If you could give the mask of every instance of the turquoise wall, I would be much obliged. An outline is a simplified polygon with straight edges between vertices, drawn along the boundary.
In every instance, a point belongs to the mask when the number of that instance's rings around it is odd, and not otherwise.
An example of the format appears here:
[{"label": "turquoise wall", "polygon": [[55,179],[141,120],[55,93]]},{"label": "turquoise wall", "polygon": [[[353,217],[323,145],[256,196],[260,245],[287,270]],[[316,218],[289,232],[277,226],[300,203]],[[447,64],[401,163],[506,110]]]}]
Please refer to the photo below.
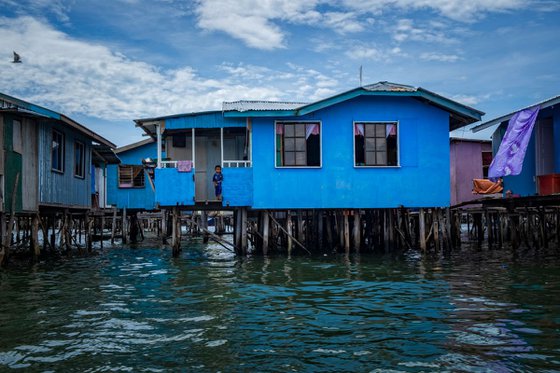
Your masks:
[{"label": "turquoise wall", "polygon": [[[294,119],[303,120],[313,119],[322,121],[322,167],[317,169],[295,168],[274,168],[274,118],[253,118],[253,207],[259,209],[320,208],[388,208],[403,205],[407,207],[439,207],[450,206],[450,188],[449,113],[409,97],[361,96],[299,118],[280,118],[284,120]],[[354,168],[353,163],[353,121],[399,121],[399,131],[400,167],[386,168]]]},{"label": "turquoise wall", "polygon": [[222,173],[223,171],[224,178],[222,186],[223,188],[223,206],[252,206],[253,202],[253,168],[223,168]]},{"label": "turquoise wall", "polygon": [[155,170],[156,186],[156,193],[155,198],[156,204],[163,206],[188,205],[193,205],[195,192],[194,187],[195,186],[194,179],[195,170],[194,168],[189,172],[180,172],[175,168],[162,168]]},{"label": "turquoise wall", "polygon": [[[145,176],[145,184],[144,188],[118,188],[118,165],[109,165],[107,168],[107,200],[108,204],[115,206],[119,208],[151,210],[155,208],[155,193],[150,184],[147,173]],[[154,142],[117,154],[121,160],[123,165],[142,165],[142,159],[149,157],[153,159],[157,159],[157,154],[156,143]]]}]

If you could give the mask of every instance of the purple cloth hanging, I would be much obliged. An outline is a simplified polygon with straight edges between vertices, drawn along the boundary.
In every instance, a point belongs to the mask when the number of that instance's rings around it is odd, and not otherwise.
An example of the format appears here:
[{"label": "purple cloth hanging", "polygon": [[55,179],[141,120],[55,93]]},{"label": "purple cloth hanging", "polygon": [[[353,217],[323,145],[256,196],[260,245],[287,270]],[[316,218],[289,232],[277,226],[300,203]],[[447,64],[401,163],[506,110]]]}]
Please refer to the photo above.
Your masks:
[{"label": "purple cloth hanging", "polygon": [[517,112],[510,120],[505,134],[502,140],[497,153],[489,167],[488,178],[496,178],[511,175],[519,175],[521,172],[526,151],[536,119],[539,112],[539,106]]},{"label": "purple cloth hanging", "polygon": [[188,160],[179,160],[181,161],[177,161],[177,171],[180,172],[191,172],[192,168],[192,161]]}]

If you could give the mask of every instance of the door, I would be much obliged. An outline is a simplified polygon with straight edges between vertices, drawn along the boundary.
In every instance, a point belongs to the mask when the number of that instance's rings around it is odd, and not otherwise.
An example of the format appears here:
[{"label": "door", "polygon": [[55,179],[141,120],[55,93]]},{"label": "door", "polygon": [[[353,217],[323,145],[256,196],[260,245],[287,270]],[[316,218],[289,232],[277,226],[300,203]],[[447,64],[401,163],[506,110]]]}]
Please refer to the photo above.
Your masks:
[{"label": "door", "polygon": [[221,165],[221,144],[220,129],[196,129],[195,134],[195,198],[196,202],[202,202],[215,200],[214,186],[212,180],[215,171],[214,170],[216,165]]},{"label": "door", "polygon": [[553,174],[555,169],[554,164],[554,151],[553,128],[552,118],[544,118],[536,123],[536,158],[536,176]]},{"label": "door", "polygon": [[208,165],[207,158],[207,149],[206,145],[208,140],[206,136],[197,135],[199,131],[197,131],[195,137],[195,200],[199,202],[208,200],[207,175],[207,169]]}]

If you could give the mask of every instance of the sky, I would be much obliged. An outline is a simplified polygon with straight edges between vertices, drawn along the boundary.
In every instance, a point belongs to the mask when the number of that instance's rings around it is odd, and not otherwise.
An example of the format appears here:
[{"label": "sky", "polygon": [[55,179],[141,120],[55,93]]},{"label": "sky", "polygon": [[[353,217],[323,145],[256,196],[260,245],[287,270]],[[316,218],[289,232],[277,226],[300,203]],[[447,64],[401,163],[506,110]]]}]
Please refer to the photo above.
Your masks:
[{"label": "sky", "polygon": [[[363,85],[385,81],[422,87],[485,112],[485,121],[560,94],[560,45],[560,0],[198,0],[192,1],[152,0],[0,0],[0,92],[58,111],[89,127],[119,146],[142,140],[142,131],[134,126],[133,119],[209,110],[220,110],[223,101],[248,100],[274,100],[311,102],[360,86],[359,71],[361,65]],[[475,134],[465,128],[452,132],[453,136],[490,139],[491,130]],[[21,55],[22,64],[11,63],[13,50]]]}]

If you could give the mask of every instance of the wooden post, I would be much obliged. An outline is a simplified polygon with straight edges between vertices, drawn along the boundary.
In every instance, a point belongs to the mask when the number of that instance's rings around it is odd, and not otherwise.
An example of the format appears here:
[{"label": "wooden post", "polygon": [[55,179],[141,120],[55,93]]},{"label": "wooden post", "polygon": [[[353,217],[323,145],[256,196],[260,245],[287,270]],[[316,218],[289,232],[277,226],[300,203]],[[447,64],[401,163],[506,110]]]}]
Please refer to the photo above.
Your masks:
[{"label": "wooden post", "polygon": [[101,218],[101,222],[100,237],[100,248],[103,249],[104,233],[105,221],[105,217],[104,212]]},{"label": "wooden post", "polygon": [[293,236],[292,227],[291,213],[289,209],[286,213],[286,221],[287,241],[287,248],[288,256],[291,256],[292,249],[292,245],[293,243],[291,238],[292,234]]},{"label": "wooden post", "polygon": [[168,226],[167,219],[168,215],[166,209],[162,209],[161,212],[161,228],[160,226],[162,242],[164,244],[168,243],[167,242],[167,238]]},{"label": "wooden post", "polygon": [[324,245],[323,238],[324,232],[323,234],[324,228],[323,230],[324,224],[324,215],[322,210],[319,210],[316,212],[317,216],[317,245],[319,249],[319,250],[324,251]]},{"label": "wooden post", "polygon": [[93,242],[92,233],[94,220],[93,219],[90,215],[86,215],[86,224],[85,222],[86,230],[86,249],[90,254],[92,251],[92,240]]},{"label": "wooden post", "polygon": [[327,246],[330,252],[333,248],[333,244],[332,225],[332,215],[331,213],[327,211],[325,215],[326,223],[326,224]]},{"label": "wooden post", "polygon": [[350,235],[349,228],[348,213],[346,210],[344,213],[344,224],[343,222],[344,228],[344,249],[346,254],[348,254],[350,249]]},{"label": "wooden post", "polygon": [[127,226],[127,210],[125,206],[122,211],[122,244],[126,244],[127,242],[128,229]]},{"label": "wooden post", "polygon": [[242,208],[241,211],[241,248],[245,256],[247,253],[248,246],[247,235],[247,216],[248,212],[246,208]]},{"label": "wooden post", "polygon": [[203,243],[208,243],[209,239],[209,235],[204,231],[205,229],[207,232],[208,226],[208,214],[206,210],[203,210],[200,212],[201,226],[203,229],[203,239]]},{"label": "wooden post", "polygon": [[360,213],[359,209],[354,211],[353,232],[353,237],[354,249],[357,254],[360,250],[361,242],[361,236],[360,238],[361,230],[361,224]]},{"label": "wooden post", "polygon": [[426,246],[426,237],[425,216],[425,212],[423,208],[421,208],[419,212],[419,226],[420,244],[421,250],[425,252],[427,247]]},{"label": "wooden post", "polygon": [[115,233],[116,229],[117,217],[117,208],[115,207],[113,207],[113,212],[111,230],[111,245],[114,245]]},{"label": "wooden post", "polygon": [[304,242],[305,239],[303,231],[303,219],[301,210],[297,210],[296,212],[297,222],[297,238],[299,242]]},{"label": "wooden post", "polygon": [[39,218],[38,214],[34,214],[32,218],[32,225],[30,241],[30,246],[33,258],[35,260],[39,257],[40,253],[40,247],[38,243]]},{"label": "wooden post", "polygon": [[178,222],[179,218],[178,209],[177,207],[173,207],[172,218],[172,253],[173,257],[177,257],[179,255],[180,247],[180,232],[178,228],[178,227],[180,223]]},{"label": "wooden post", "polygon": [[262,247],[263,255],[267,255],[268,253],[269,239],[269,218],[268,211],[264,211],[262,218],[263,229],[262,227],[263,242]]},{"label": "wooden post", "polygon": [[441,247],[439,237],[439,225],[440,227],[439,220],[439,210],[440,209],[436,208],[432,211],[432,221],[434,239],[436,252],[439,253]]}]

